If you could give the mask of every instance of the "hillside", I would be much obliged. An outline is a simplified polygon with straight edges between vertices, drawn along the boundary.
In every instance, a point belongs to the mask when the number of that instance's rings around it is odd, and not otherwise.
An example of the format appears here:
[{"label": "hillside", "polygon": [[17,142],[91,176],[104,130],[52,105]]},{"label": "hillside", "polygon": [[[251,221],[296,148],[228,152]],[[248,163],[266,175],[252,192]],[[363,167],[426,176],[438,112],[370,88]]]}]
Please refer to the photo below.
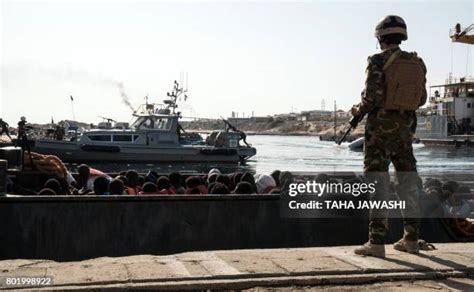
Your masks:
[{"label": "hillside", "polygon": [[[240,121],[236,121],[231,123],[237,128],[250,135],[254,134],[265,135],[298,135],[321,136],[324,138],[329,138],[334,136],[334,122],[329,119],[322,119],[317,121],[276,120],[270,122]],[[224,129],[225,125],[221,120],[199,120],[195,121],[180,122],[184,129],[191,131],[200,131],[204,132]],[[341,135],[347,130],[349,118],[341,119],[338,120],[337,135]],[[363,122],[352,134],[351,140],[363,136]]]}]

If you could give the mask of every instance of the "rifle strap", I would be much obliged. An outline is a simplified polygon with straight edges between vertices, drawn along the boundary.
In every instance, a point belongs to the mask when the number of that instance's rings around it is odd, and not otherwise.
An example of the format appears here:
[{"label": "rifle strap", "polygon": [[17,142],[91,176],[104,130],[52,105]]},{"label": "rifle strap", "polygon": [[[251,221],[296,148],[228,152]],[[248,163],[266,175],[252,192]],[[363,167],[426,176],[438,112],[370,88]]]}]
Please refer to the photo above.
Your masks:
[{"label": "rifle strap", "polygon": [[384,65],[382,70],[385,72],[388,67],[392,64],[401,53],[401,50],[399,50],[393,53],[392,54]]}]

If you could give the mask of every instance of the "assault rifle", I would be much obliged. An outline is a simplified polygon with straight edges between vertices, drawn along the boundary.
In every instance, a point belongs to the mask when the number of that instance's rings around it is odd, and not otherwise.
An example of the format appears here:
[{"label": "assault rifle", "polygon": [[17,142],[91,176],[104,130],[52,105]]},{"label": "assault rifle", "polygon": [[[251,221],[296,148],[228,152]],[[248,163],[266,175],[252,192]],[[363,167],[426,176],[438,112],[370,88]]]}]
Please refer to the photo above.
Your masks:
[{"label": "assault rifle", "polygon": [[246,147],[251,147],[251,144],[247,143],[246,138],[246,134],[242,131],[238,129],[225,119],[222,116],[220,117],[227,126],[235,132],[239,133],[240,134],[240,138],[239,141],[241,140],[248,146]]},{"label": "assault rifle", "polygon": [[242,132],[240,131],[234,126],[221,116],[222,117],[220,117],[227,126],[231,129],[236,132]]},{"label": "assault rifle", "polygon": [[339,145],[343,142],[352,129],[355,129],[360,121],[363,119],[364,115],[360,114],[360,115],[355,116],[349,121],[350,126],[345,133],[336,143]]}]

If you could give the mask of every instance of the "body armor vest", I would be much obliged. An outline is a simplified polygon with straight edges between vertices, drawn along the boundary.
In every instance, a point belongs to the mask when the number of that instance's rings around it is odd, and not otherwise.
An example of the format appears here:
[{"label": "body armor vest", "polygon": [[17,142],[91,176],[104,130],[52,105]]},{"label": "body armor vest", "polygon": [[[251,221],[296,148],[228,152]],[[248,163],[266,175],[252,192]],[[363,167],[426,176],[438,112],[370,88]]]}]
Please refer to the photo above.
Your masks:
[{"label": "body armor vest", "polygon": [[389,58],[383,68],[385,79],[384,110],[416,111],[420,106],[423,93],[423,89],[425,78],[425,74],[422,62],[415,53],[408,54],[401,51],[396,51]]}]

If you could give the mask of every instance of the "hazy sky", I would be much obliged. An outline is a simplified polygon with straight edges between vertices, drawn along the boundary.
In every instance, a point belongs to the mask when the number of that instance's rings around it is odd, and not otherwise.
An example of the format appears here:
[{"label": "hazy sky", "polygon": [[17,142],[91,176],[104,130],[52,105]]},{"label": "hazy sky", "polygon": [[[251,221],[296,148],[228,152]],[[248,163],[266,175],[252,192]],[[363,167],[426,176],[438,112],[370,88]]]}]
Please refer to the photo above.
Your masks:
[{"label": "hazy sky", "polygon": [[269,1],[243,2],[195,2],[77,1],[30,2],[1,0],[1,79],[0,117],[15,125],[21,115],[25,115],[30,122],[49,122],[52,116],[56,120],[73,118],[69,95],[73,95],[76,120],[97,123],[101,115],[129,122],[131,110],[122,103],[117,83],[121,82],[133,105],[138,106],[148,94],[152,102],[160,102],[182,71],[189,72],[189,100],[181,106],[185,115],[208,117],[229,116],[232,111],[261,115],[303,110],[320,109],[322,99],[326,99],[326,109],[332,109],[335,99],[340,108],[346,109],[359,101],[364,79],[367,56],[377,52],[374,28],[380,18],[388,14],[398,14],[407,21],[409,38],[403,45],[404,50],[417,51],[428,67],[428,84],[442,84],[453,66],[455,76],[473,75],[474,51],[464,44],[451,44],[448,32],[458,22],[465,26],[474,23],[474,1],[460,2],[417,2],[413,1],[385,2],[273,2]]}]

